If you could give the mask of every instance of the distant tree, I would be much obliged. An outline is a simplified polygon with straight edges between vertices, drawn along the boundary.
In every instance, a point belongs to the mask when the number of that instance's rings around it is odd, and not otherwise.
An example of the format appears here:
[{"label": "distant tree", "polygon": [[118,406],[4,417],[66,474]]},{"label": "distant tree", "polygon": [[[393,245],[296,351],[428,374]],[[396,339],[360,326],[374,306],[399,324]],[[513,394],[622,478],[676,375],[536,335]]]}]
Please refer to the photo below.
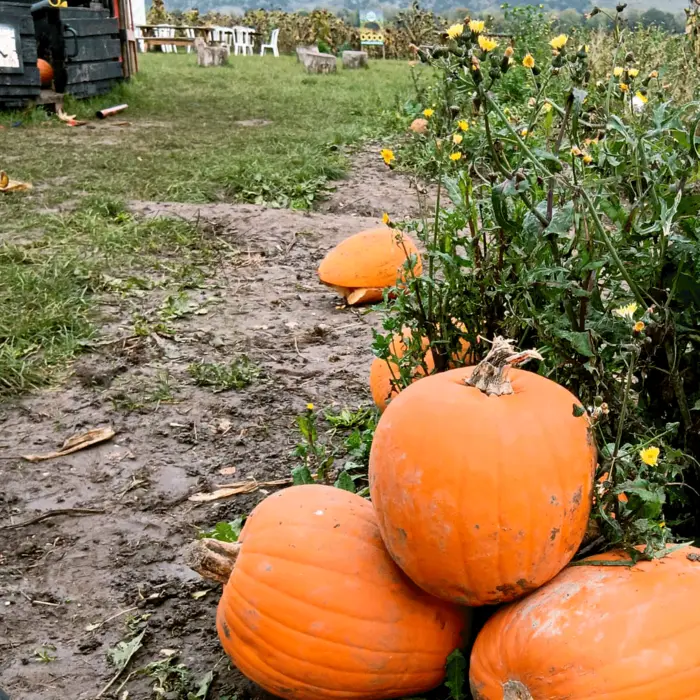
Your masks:
[{"label": "distant tree", "polygon": [[556,21],[556,26],[558,30],[565,33],[569,33],[572,29],[581,25],[583,21],[583,15],[579,13],[576,9],[570,8],[564,10],[558,14]]},{"label": "distant tree", "polygon": [[642,14],[640,18],[640,24],[645,27],[653,25],[660,27],[669,31],[676,31],[676,18],[672,13],[666,12],[655,8],[651,8]]}]

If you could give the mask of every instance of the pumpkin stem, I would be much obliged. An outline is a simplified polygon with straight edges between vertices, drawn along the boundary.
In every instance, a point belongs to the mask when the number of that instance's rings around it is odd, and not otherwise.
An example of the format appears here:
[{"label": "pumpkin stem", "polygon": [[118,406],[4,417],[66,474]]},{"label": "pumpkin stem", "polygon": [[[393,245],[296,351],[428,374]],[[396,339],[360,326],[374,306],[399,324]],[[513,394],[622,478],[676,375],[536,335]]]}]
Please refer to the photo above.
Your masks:
[{"label": "pumpkin stem", "polygon": [[465,383],[478,389],[490,396],[494,395],[498,396],[512,394],[513,390],[511,383],[505,374],[505,370],[509,367],[521,365],[532,359],[543,360],[542,356],[535,350],[516,352],[513,347],[514,341],[498,336],[493,341],[492,348],[483,360],[479,363]]},{"label": "pumpkin stem", "polygon": [[224,584],[228,581],[235,564],[241,545],[237,543],[230,543],[208,538],[194,541],[185,551],[185,561],[188,567],[200,574],[203,578]]},{"label": "pumpkin stem", "polygon": [[503,700],[533,700],[532,696],[528,689],[519,681],[510,680],[503,685]]}]

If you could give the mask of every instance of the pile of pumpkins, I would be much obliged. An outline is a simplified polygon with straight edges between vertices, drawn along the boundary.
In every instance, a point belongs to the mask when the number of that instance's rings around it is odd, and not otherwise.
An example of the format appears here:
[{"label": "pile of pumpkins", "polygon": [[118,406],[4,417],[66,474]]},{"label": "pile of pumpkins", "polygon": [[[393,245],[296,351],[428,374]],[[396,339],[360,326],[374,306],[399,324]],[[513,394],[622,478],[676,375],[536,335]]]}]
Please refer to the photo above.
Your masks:
[{"label": "pile of pumpkins", "polygon": [[[550,380],[518,367],[537,353],[515,352],[510,342],[497,338],[485,359],[475,367],[463,367],[421,378],[388,402],[376,429],[370,460],[370,502],[354,494],[323,485],[293,486],[268,497],[250,513],[235,549],[235,560],[218,607],[217,627],[223,647],[241,672],[271,693],[290,700],[372,700],[415,696],[442,684],[447,658],[456,648],[471,649],[469,680],[475,700],[687,700],[700,697],[700,550],[690,547],[675,549],[665,557],[632,565],[626,553],[614,552],[570,564],[585,535],[589,519],[597,457],[588,416],[572,393]],[[319,273],[347,295],[388,285],[359,269],[354,276],[332,276],[333,260],[326,259]],[[470,638],[470,608],[498,606],[474,639]]]}]

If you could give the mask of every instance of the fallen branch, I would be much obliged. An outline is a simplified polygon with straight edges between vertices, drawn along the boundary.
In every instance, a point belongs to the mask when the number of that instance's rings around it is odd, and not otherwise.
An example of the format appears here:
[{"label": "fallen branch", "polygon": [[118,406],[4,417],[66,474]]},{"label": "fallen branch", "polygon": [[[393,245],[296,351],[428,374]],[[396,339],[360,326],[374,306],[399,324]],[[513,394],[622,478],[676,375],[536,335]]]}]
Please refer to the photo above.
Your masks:
[{"label": "fallen branch", "polygon": [[184,557],[187,566],[201,575],[205,579],[224,584],[227,583],[233,569],[241,547],[238,543],[225,542],[209,538],[194,541],[194,542],[186,548]]},{"label": "fallen branch", "polygon": [[62,515],[84,515],[101,514],[105,512],[105,509],[80,508],[66,508],[64,509],[57,509],[51,510],[29,519],[21,522],[8,525],[1,526],[0,530],[18,529],[24,527],[55,517]]}]

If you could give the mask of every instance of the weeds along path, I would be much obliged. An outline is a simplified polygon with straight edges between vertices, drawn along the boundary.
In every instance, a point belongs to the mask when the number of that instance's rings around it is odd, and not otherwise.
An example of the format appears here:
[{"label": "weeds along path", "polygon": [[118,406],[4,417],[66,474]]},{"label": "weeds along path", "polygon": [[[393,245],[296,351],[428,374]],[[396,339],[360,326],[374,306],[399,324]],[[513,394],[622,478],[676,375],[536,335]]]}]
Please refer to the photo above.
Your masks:
[{"label": "weeds along path", "polygon": [[[374,311],[339,309],[336,296],[317,282],[316,266],[327,250],[346,236],[380,222],[379,197],[394,216],[417,212],[408,181],[378,165],[375,171],[365,157],[328,203],[329,213],[307,213],[245,205],[202,205],[135,202],[125,211],[109,212],[114,239],[126,246],[133,237],[171,231],[167,250],[160,244],[153,254],[139,246],[132,267],[115,271],[98,293],[101,329],[56,387],[0,406],[0,612],[0,687],[21,700],[94,699],[118,670],[106,658],[120,641],[145,632],[130,664],[104,697],[151,698],[153,685],[173,689],[173,697],[188,697],[183,688],[214,670],[210,698],[259,697],[260,692],[229,667],[216,637],[214,619],[218,593],[184,566],[180,549],[202,529],[247,513],[269,489],[200,505],[187,501],[189,496],[235,480],[287,478],[295,461],[289,454],[297,440],[295,418],[310,401],[320,407],[354,407],[369,402],[367,384],[372,326],[379,322]],[[20,456],[53,451],[69,436],[99,426],[112,426],[118,434],[110,441],[64,457],[31,464]],[[24,522],[54,509],[92,508],[101,512],[59,514],[31,525]],[[140,256],[155,256],[160,264],[144,266]],[[163,650],[178,652],[170,662]]]}]

